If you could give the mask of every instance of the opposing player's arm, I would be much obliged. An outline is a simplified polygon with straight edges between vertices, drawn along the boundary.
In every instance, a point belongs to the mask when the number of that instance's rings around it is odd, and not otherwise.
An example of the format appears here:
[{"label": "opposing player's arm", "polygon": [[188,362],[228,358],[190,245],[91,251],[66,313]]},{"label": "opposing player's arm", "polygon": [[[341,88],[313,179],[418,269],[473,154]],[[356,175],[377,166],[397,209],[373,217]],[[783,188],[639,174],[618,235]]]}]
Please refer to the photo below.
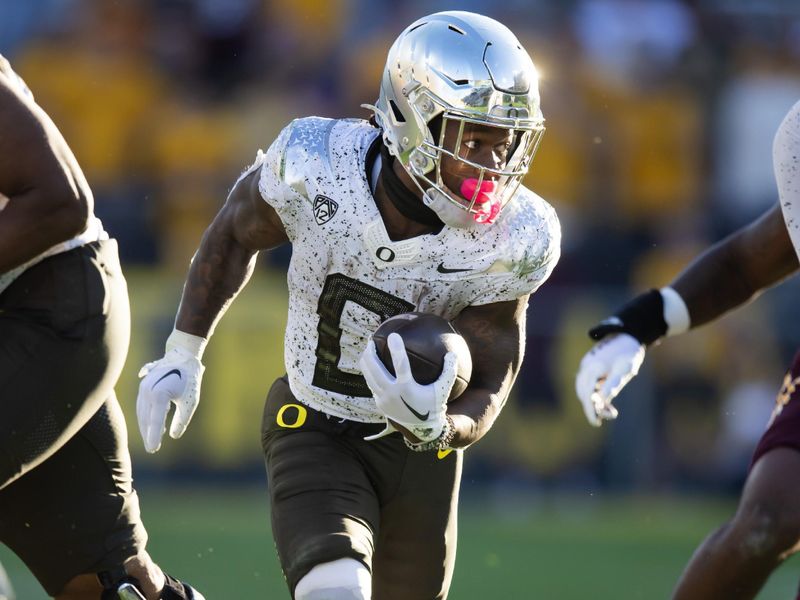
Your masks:
[{"label": "opposing player's arm", "polygon": [[91,192],[75,158],[54,123],[31,98],[23,93],[16,76],[4,58],[0,55],[0,209],[7,198],[9,203],[0,212],[0,274],[26,262],[57,243],[70,239],[85,229],[92,202]]},{"label": "opposing player's arm", "polygon": [[176,321],[176,329],[205,338],[209,337],[219,319],[253,273],[257,251],[274,248],[288,241],[283,225],[273,208],[263,200],[258,188],[260,171],[256,170],[237,182],[224,205],[204,234],[189,271]]},{"label": "opposing player's arm", "polygon": [[671,284],[684,300],[688,309],[692,328],[713,320],[730,310],[746,302],[763,290],[779,282],[797,270],[800,265],[784,222],[780,204],[776,205],[751,224],[737,231],[699,255]]},{"label": "opposing player's arm", "polygon": [[451,447],[465,447],[480,439],[491,427],[507,399],[520,368],[524,351],[526,312],[528,300],[527,295],[516,300],[469,307],[463,310],[453,323],[458,332],[466,339],[472,353],[473,369],[470,384],[465,392],[448,406],[448,413],[451,417],[456,431]]},{"label": "opposing player's arm", "polygon": [[776,205],[760,218],[706,250],[679,274],[669,287],[644,293],[633,299],[616,312],[614,316],[601,322],[589,331],[589,335],[599,342],[582,358],[576,377],[576,392],[590,424],[598,427],[603,420],[616,418],[618,412],[611,402],[637,373],[645,357],[645,347],[666,335],[674,335],[712,321],[756,296],[760,291],[777,283],[798,269],[798,259],[785,226],[780,204]]}]

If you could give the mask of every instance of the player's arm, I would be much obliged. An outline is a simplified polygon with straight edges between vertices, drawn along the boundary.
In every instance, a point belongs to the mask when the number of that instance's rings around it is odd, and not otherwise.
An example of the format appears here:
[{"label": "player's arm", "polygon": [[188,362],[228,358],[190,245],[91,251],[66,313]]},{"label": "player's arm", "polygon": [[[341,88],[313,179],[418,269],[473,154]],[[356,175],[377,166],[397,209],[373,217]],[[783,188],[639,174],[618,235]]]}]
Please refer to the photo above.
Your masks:
[{"label": "player's arm", "polygon": [[761,291],[779,282],[797,270],[800,265],[785,225],[780,204],[776,205],[751,224],[742,228],[702,253],[674,279],[671,285],[659,290],[653,289],[631,300],[613,315],[590,330],[589,335],[598,342],[582,359],[576,378],[576,390],[590,424],[599,425],[603,419],[614,419],[618,413],[611,403],[627,382],[636,375],[643,361],[646,347],[667,335],[675,335],[709,322],[752,299]]},{"label": "player's arm", "polygon": [[26,262],[56,244],[69,239],[82,232],[86,227],[92,201],[90,189],[72,153],[55,125],[39,106],[28,96],[21,93],[15,75],[4,58],[0,55],[0,208],[7,197],[8,203],[0,213],[0,274]]},{"label": "player's arm", "polygon": [[258,251],[275,247],[287,241],[288,237],[277,213],[262,199],[258,185],[261,170],[257,168],[237,182],[224,205],[204,234],[199,248],[192,262],[184,288],[174,330],[167,340],[165,357],[144,366],[138,374],[142,379],[137,400],[137,419],[147,452],[158,451],[166,425],[166,417],[172,402],[176,407],[170,428],[170,437],[177,438],[183,434],[197,407],[204,368],[201,361],[207,339],[227,308],[250,278]]},{"label": "player's arm", "polygon": [[[634,299],[588,333],[598,342],[582,359],[576,378],[576,390],[589,422],[598,426],[602,419],[614,418],[617,414],[610,402],[637,372],[644,358],[645,347],[666,335],[674,335],[716,319],[726,312],[748,301],[764,289],[777,283],[798,269],[799,264],[787,226],[796,227],[800,193],[796,184],[796,172],[800,153],[799,102],[789,111],[776,132],[773,144],[773,164],[780,201],[763,216],[707,250],[692,263],[668,286],[659,290],[652,290]],[[787,212],[785,224],[782,208]]]},{"label": "player's arm", "polygon": [[374,396],[377,407],[387,419],[387,427],[381,432],[364,439],[375,440],[397,429],[403,434],[409,447],[416,451],[466,447],[481,438],[490,428],[506,400],[518,372],[523,353],[527,296],[515,300],[468,307],[452,322],[468,344],[472,357],[472,375],[467,389],[453,403],[448,401],[458,370],[456,351],[445,354],[442,371],[438,379],[430,384],[420,384],[415,381],[402,337],[396,333],[389,334],[387,342],[394,368],[394,375],[386,369],[375,349],[374,341],[370,340],[359,361],[359,367]]},{"label": "player's arm", "polygon": [[527,295],[516,300],[466,307],[453,322],[455,328],[465,339],[471,351],[473,364],[472,378],[465,392],[448,406],[447,413],[451,417],[455,431],[451,447],[465,447],[479,440],[491,427],[507,399],[520,368],[524,352],[526,313],[528,299]]},{"label": "player's arm", "polygon": [[800,265],[784,222],[780,204],[776,204],[759,219],[716,244],[697,257],[670,285],[685,302],[690,318],[690,326],[695,327],[716,319],[724,313],[745,303],[763,290],[779,282],[796,271]]},{"label": "player's arm", "polygon": [[283,225],[273,208],[263,200],[258,188],[260,170],[256,170],[239,181],[233,189],[224,205],[202,237],[201,243],[191,265],[183,293],[176,321],[176,329],[197,336],[208,338],[224,312],[249,279],[253,272],[257,251],[274,248],[288,241]]},{"label": "player's arm", "polygon": [[615,333],[629,334],[643,345],[649,345],[666,335],[674,335],[716,319],[728,311],[747,302],[763,290],[779,282],[796,271],[800,265],[785,225],[780,206],[778,203],[757,220],[732,234],[703,252],[678,275],[668,287],[647,292],[633,299],[610,317],[589,332],[596,341]]}]

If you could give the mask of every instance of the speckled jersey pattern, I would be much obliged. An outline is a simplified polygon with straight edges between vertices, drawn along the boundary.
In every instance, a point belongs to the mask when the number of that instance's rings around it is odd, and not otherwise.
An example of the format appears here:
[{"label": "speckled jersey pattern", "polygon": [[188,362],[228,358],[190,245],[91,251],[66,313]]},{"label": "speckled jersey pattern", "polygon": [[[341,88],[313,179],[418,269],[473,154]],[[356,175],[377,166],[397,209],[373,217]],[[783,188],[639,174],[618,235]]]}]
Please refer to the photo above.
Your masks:
[{"label": "speckled jersey pattern", "polygon": [[800,154],[800,102],[798,102],[790,110],[780,125],[775,137],[773,147],[773,164],[783,216],[796,252],[800,258],[800,164],[798,158]]},{"label": "speckled jersey pattern", "polygon": [[495,223],[468,230],[445,227],[438,233],[399,241],[390,240],[374,200],[365,173],[366,153],[380,131],[359,119],[334,120],[312,117],[293,121],[282,132],[266,154],[260,153],[247,173],[260,168],[260,193],[280,217],[294,248],[288,274],[290,298],[285,343],[285,362],[293,394],[312,407],[331,415],[363,422],[383,421],[356,363],[370,335],[384,319],[409,311],[432,312],[452,320],[467,306],[512,300],[535,291],[548,277],[560,256],[560,227],[552,206],[522,186]]}]

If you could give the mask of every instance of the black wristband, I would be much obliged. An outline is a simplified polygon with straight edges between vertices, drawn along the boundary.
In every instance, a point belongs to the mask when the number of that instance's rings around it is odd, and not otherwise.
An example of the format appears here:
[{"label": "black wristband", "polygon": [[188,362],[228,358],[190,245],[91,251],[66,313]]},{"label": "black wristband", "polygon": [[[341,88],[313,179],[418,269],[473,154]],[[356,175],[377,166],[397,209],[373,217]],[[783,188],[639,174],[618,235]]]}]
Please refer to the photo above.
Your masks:
[{"label": "black wristband", "polygon": [[664,311],[663,298],[659,290],[653,289],[638,296],[626,304],[611,317],[603,321],[589,330],[589,336],[596,341],[615,333],[625,333],[631,335],[643,344],[649,345],[665,335],[668,327],[664,317]]}]

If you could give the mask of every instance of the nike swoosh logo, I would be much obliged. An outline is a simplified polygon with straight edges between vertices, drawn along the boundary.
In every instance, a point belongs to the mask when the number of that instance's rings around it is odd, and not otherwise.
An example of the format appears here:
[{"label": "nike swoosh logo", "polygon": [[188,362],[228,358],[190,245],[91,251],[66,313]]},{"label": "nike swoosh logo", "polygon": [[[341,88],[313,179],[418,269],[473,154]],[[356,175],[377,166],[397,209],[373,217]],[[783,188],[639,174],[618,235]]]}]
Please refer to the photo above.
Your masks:
[{"label": "nike swoosh logo", "polygon": [[470,268],[448,268],[444,266],[443,262],[440,262],[436,270],[440,273],[444,274],[453,273],[465,272],[475,270]]},{"label": "nike swoosh logo", "polygon": [[430,410],[424,414],[417,411],[411,406],[400,396],[400,398],[403,403],[413,415],[417,417],[419,420],[423,421],[427,420],[430,414]]},{"label": "nike swoosh logo", "polygon": [[173,374],[177,375],[180,380],[182,378],[181,373],[178,369],[174,369],[172,370],[171,370],[166,373],[160,378],[151,386],[151,390],[154,389],[157,384],[161,381]]},{"label": "nike swoosh logo", "polygon": [[452,448],[449,448],[445,449],[439,449],[437,452],[437,458],[441,460],[442,459],[443,459],[447,456],[452,452]]}]

